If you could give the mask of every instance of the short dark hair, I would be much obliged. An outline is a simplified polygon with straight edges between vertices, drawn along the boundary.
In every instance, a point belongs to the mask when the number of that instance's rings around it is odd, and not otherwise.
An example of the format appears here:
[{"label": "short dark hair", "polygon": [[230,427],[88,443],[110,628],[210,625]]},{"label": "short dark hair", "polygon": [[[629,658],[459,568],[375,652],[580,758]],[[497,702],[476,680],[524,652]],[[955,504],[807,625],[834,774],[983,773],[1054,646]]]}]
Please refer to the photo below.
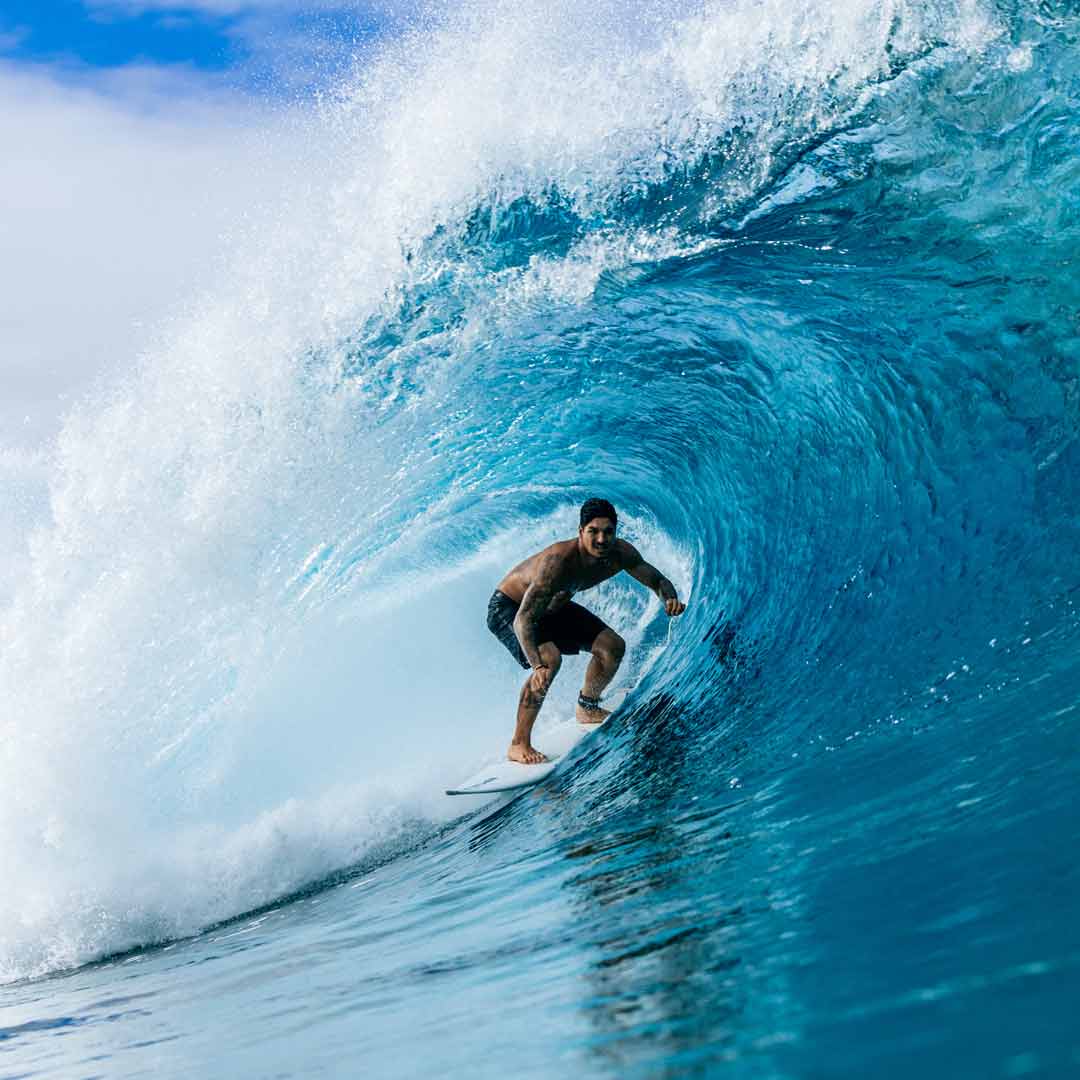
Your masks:
[{"label": "short dark hair", "polygon": [[616,526],[618,519],[614,506],[607,500],[600,498],[590,498],[581,505],[579,527],[583,528],[591,521],[596,518],[609,518]]}]

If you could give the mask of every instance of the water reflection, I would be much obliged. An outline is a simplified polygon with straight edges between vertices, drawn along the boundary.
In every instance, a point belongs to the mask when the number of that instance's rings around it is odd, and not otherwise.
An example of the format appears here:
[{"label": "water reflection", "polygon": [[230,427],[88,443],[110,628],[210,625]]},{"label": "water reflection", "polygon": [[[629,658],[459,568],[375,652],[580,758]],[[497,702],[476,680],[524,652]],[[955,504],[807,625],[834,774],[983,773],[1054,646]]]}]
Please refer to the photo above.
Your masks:
[{"label": "water reflection", "polygon": [[586,961],[577,1000],[591,1030],[587,1052],[601,1066],[622,1076],[663,1063],[663,1071],[681,1074],[710,1062],[734,1061],[750,1048],[757,1068],[767,1054],[772,1075],[784,1075],[773,1049],[790,1043],[800,1010],[790,998],[786,974],[768,959],[778,937],[790,932],[797,887],[785,874],[792,864],[768,821],[778,798],[778,784],[748,793],[728,785],[746,748],[742,741],[730,740],[724,753],[713,751],[714,736],[700,737],[716,727],[677,708],[671,700],[657,699],[626,724],[621,771],[598,766],[595,777],[583,774],[574,787],[575,800],[551,799],[544,807],[559,817],[563,835],[561,856],[573,869],[563,882]]}]

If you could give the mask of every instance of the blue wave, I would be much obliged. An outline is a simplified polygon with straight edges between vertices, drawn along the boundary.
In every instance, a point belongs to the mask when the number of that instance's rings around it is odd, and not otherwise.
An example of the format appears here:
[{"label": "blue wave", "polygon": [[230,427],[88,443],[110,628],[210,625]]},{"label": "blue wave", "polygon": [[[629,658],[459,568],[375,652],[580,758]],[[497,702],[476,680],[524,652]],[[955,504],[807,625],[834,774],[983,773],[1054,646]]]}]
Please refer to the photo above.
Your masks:
[{"label": "blue wave", "polygon": [[[658,528],[691,557],[693,603],[655,687],[684,704],[714,704],[752,672],[776,707],[799,700],[798,731],[842,733],[850,724],[942,711],[929,690],[950,675],[949,699],[988,690],[1001,658],[990,641],[1019,643],[1031,621],[1047,621],[1069,637],[1077,551],[1076,486],[1075,275],[1068,272],[1076,237],[1072,20],[1014,11],[1004,40],[965,60],[935,63],[933,45],[884,71],[872,96],[834,115],[834,125],[805,131],[782,111],[784,137],[771,146],[772,168],[746,197],[715,198],[756,138],[736,128],[695,156],[672,157],[648,184],[629,166],[628,184],[582,210],[555,185],[534,195],[488,200],[426,241],[413,258],[429,269],[346,344],[343,376],[379,398],[379,418],[426,432],[436,477],[424,477],[428,492],[456,492],[445,542],[451,555],[501,520],[545,515],[593,490],[605,492],[631,517]],[[591,244],[633,250],[643,235],[665,238],[661,258],[642,251],[599,271],[588,298],[563,304],[500,285],[530,269],[566,265]]]}]

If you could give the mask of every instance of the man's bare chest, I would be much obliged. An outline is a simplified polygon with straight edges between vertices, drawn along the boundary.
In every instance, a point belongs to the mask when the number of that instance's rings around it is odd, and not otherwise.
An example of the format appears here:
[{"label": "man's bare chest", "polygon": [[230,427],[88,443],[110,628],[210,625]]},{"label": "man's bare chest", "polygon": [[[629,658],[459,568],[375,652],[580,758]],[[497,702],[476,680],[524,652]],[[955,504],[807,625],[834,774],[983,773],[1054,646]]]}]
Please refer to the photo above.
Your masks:
[{"label": "man's bare chest", "polygon": [[578,569],[560,579],[552,600],[560,604],[567,602],[576,593],[587,590],[609,579],[617,574],[621,567],[613,561],[593,567]]}]

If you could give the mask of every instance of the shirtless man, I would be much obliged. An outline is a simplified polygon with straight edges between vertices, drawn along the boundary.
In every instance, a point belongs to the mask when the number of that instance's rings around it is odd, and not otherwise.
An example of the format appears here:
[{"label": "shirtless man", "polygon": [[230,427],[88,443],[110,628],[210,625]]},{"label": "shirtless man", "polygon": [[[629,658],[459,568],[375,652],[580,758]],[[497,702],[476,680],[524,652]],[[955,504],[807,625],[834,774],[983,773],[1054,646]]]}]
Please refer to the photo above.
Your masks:
[{"label": "shirtless man", "polygon": [[589,498],[581,508],[578,538],[555,543],[511,569],[503,579],[488,604],[487,625],[523,668],[533,669],[519,696],[515,733],[508,752],[509,760],[534,765],[548,759],[529,742],[533,725],[564,654],[578,654],[583,648],[592,653],[576,708],[577,721],[584,724],[600,724],[610,713],[600,707],[600,696],[616,673],[625,651],[625,641],[595,615],[571,600],[573,594],[595,586],[624,570],[657,594],[668,616],[679,616],[685,609],[672,584],[629,543],[616,537],[617,515],[610,501]]}]

